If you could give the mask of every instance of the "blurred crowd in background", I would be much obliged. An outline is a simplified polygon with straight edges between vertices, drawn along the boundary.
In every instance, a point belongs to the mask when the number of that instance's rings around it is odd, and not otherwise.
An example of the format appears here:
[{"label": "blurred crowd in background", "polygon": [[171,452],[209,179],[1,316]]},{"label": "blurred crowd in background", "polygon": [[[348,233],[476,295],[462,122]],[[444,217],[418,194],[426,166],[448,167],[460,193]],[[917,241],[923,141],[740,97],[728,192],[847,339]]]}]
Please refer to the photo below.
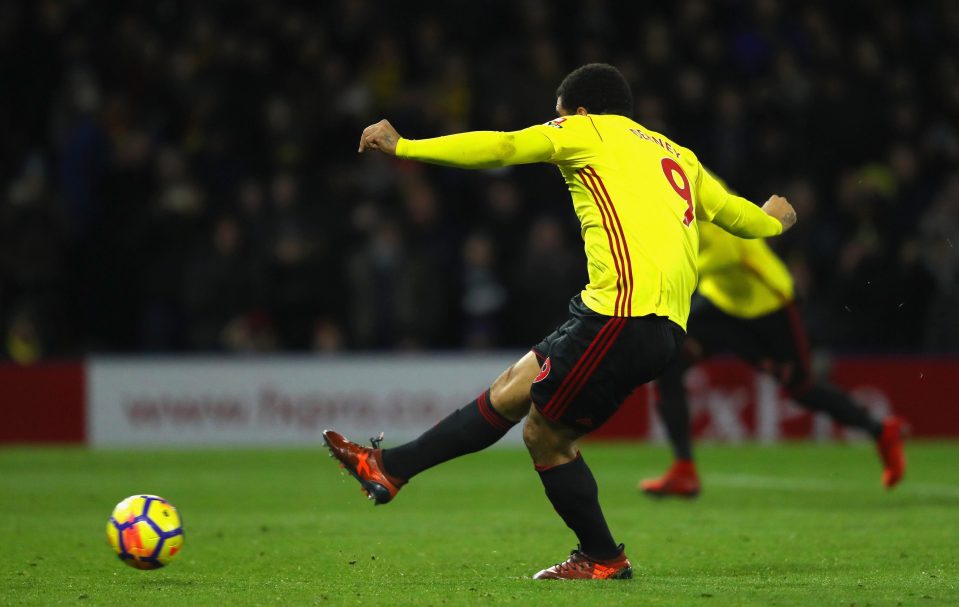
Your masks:
[{"label": "blurred crowd in background", "polygon": [[405,137],[419,138],[472,129],[515,130],[553,118],[556,87],[568,71],[584,62],[603,61],[618,65],[633,85],[637,121],[691,148],[738,192],[760,204],[773,192],[788,196],[801,218],[796,230],[773,243],[793,271],[808,327],[818,346],[836,351],[959,352],[959,2],[882,0],[790,2],[775,0],[645,2],[506,0],[417,3],[329,0],[317,2],[0,0],[0,321],[3,357],[23,362],[92,352],[311,351],[528,347],[566,318],[566,302],[586,281],[577,221],[558,170],[542,165],[470,173],[355,153],[363,127],[386,116]]}]

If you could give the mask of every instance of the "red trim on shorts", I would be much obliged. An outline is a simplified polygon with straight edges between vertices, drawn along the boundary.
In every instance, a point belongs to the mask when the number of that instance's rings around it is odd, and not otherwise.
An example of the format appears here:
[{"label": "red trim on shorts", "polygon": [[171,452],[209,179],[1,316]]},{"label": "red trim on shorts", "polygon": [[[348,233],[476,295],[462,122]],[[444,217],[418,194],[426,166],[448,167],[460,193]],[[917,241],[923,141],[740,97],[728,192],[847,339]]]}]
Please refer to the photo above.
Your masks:
[{"label": "red trim on shorts", "polygon": [[622,329],[626,321],[620,317],[613,317],[608,320],[600,330],[577,362],[548,402],[541,409],[541,413],[554,420],[561,416],[557,412],[564,410],[569,401],[576,396],[585,382],[595,369],[595,364],[608,350],[612,342]]},{"label": "red trim on shorts", "polygon": [[617,237],[615,246],[613,240],[613,232],[608,225],[612,223],[612,218],[608,217],[608,213],[597,192],[591,184],[592,180],[591,177],[588,184],[585,169],[580,169],[577,173],[586,188],[592,196],[601,215],[603,226],[607,236],[611,254],[617,275],[616,285],[617,289],[617,294],[614,306],[614,315],[619,315],[620,306],[621,299],[624,293],[624,287],[625,281],[623,268],[625,267],[624,262],[621,258],[621,253],[617,256],[617,250],[619,242]]},{"label": "red trim on shorts", "polygon": [[601,177],[599,176],[594,167],[587,165],[586,169],[598,182],[608,204],[608,208],[612,215],[616,223],[618,230],[617,234],[622,240],[622,246],[625,253],[625,262],[627,270],[626,281],[625,316],[631,316],[631,303],[633,292],[633,277],[630,254],[628,248],[625,232],[615,207]]},{"label": "red trim on shorts", "polygon": [[510,422],[492,408],[488,400],[488,391],[485,391],[476,398],[479,411],[484,418],[490,425],[499,430],[506,431],[516,424]]},{"label": "red trim on shorts", "polygon": [[603,325],[584,352],[570,371],[564,378],[559,387],[547,403],[542,406],[540,410],[546,415],[556,404],[556,403],[564,397],[565,393],[581,371],[581,367],[588,362],[598,344],[605,341],[607,334],[615,322],[617,321],[618,317],[612,317]]},{"label": "red trim on shorts", "polygon": [[558,411],[554,412],[556,419],[560,418],[565,414],[566,410],[582,389],[585,384],[592,375],[599,364],[613,345],[622,331],[626,324],[626,320],[622,319],[618,324],[609,338],[605,343],[602,350],[595,355],[588,368],[586,368],[581,376],[564,401],[559,407]]}]

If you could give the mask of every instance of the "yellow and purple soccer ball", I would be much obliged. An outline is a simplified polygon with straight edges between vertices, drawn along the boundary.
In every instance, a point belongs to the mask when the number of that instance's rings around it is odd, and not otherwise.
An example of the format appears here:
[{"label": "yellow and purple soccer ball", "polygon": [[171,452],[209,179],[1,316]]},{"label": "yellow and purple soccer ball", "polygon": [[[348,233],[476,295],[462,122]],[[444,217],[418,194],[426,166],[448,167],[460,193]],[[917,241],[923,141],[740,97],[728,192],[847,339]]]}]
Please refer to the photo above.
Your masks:
[{"label": "yellow and purple soccer ball", "polygon": [[106,527],[107,537],[110,544],[124,563],[138,569],[156,569],[167,565],[182,549],[184,542],[184,533],[181,519],[176,508],[163,498],[155,495],[134,495],[123,500],[115,507]]}]

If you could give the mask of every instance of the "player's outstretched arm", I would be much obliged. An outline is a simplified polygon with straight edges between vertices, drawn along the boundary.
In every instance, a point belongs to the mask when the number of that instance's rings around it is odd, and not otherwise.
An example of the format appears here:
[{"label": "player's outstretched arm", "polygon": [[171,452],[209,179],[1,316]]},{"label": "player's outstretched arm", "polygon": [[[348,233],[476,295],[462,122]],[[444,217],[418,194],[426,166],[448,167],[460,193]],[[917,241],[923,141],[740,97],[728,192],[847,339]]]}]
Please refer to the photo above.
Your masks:
[{"label": "player's outstretched arm", "polygon": [[779,235],[793,226],[797,219],[795,211],[785,198],[773,194],[761,209],[746,199],[729,193],[717,179],[706,170],[702,168],[697,184],[700,208],[700,216],[738,237],[745,238],[762,238]]},{"label": "player's outstretched arm", "polygon": [[374,149],[395,156],[451,167],[480,169],[548,161],[554,153],[553,145],[547,137],[531,129],[511,132],[485,131],[476,131],[422,140],[403,139],[387,120],[381,121],[365,129],[360,139],[359,152]]},{"label": "player's outstretched arm", "polygon": [[739,237],[748,239],[769,237],[781,234],[793,226],[796,222],[796,214],[792,207],[785,198],[773,195],[761,209],[749,201],[737,196],[730,195],[722,206],[713,217],[712,222],[727,231]]}]

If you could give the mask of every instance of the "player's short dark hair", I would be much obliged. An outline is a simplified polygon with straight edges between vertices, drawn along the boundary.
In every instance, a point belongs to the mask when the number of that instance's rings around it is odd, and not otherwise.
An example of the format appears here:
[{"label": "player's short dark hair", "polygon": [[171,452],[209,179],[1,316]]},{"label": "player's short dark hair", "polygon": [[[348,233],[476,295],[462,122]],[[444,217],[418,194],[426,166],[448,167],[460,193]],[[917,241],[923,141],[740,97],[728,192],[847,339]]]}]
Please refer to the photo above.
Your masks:
[{"label": "player's short dark hair", "polygon": [[579,106],[584,108],[591,114],[614,114],[628,116],[633,115],[633,99],[629,84],[618,69],[608,64],[600,63],[592,63],[581,66],[567,75],[556,90],[556,96],[561,99],[562,107],[573,113]]}]

